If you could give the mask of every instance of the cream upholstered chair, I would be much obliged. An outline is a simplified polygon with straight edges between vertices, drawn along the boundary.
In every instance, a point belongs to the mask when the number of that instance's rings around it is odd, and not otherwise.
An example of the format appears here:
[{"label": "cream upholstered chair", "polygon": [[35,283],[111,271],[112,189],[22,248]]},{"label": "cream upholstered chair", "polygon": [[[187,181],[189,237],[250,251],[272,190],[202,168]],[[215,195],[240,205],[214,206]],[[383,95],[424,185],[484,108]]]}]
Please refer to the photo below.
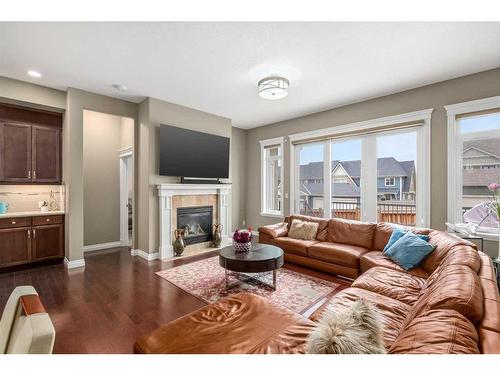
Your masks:
[{"label": "cream upholstered chair", "polygon": [[41,302],[37,292],[32,286],[20,286],[15,288],[8,300],[3,312],[0,322],[0,353],[9,354],[51,354],[53,348],[55,337],[55,330],[53,325]]}]

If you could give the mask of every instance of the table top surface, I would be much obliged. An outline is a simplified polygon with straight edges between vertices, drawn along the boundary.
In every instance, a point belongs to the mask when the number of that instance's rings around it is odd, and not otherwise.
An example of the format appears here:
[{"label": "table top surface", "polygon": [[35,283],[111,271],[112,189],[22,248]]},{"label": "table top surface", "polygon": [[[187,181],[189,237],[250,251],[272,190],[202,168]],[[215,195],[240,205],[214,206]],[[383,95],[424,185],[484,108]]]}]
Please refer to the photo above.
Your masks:
[{"label": "table top surface", "polygon": [[260,244],[252,244],[252,249],[247,252],[236,252],[233,246],[229,246],[222,248],[219,252],[219,256],[226,259],[230,260],[246,262],[261,261],[265,261],[279,258],[283,256],[283,250],[276,246],[267,244]]}]

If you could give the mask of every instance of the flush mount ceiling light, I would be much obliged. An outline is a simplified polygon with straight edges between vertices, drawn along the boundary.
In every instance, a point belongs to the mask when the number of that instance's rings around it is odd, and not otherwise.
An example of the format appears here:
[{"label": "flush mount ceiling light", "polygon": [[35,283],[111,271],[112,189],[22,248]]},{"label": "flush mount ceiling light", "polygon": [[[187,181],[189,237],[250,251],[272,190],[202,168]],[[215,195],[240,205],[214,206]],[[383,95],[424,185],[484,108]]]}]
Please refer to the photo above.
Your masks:
[{"label": "flush mount ceiling light", "polygon": [[30,70],[26,73],[30,76],[36,78],[41,78],[42,74],[34,70]]},{"label": "flush mount ceiling light", "polygon": [[289,80],[285,78],[277,76],[271,76],[261,79],[258,84],[259,96],[265,99],[274,100],[285,98],[288,94],[289,84]]},{"label": "flush mount ceiling light", "polygon": [[114,88],[119,91],[127,91],[128,88],[124,85],[119,84],[115,84],[114,86],[113,84],[113,88]]}]

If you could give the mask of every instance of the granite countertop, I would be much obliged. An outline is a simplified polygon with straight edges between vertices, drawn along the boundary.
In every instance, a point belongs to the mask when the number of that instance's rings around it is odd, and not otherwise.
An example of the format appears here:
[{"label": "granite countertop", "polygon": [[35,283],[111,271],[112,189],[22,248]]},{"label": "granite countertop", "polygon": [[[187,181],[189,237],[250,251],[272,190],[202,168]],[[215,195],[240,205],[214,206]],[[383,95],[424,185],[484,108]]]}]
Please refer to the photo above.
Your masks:
[{"label": "granite countertop", "polygon": [[32,211],[14,212],[9,212],[5,214],[0,214],[0,219],[3,218],[24,217],[35,216],[39,216],[60,215],[64,215],[66,211],[54,211],[42,212],[40,210],[36,211]]}]

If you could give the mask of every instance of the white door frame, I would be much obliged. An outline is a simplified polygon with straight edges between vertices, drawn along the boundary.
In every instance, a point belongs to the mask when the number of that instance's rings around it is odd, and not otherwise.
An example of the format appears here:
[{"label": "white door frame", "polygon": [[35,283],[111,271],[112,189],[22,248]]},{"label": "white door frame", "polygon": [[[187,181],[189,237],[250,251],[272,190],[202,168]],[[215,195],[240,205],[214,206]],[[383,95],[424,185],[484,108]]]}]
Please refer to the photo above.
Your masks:
[{"label": "white door frame", "polygon": [[[132,193],[134,190],[134,186],[133,155],[133,151],[132,147],[120,150],[119,155],[120,179],[120,240],[121,246],[132,246],[133,242],[133,237],[132,240],[132,244],[129,243],[128,230],[128,210],[127,206],[128,202],[128,183],[132,184]],[[131,206],[134,206],[133,201]]]}]

